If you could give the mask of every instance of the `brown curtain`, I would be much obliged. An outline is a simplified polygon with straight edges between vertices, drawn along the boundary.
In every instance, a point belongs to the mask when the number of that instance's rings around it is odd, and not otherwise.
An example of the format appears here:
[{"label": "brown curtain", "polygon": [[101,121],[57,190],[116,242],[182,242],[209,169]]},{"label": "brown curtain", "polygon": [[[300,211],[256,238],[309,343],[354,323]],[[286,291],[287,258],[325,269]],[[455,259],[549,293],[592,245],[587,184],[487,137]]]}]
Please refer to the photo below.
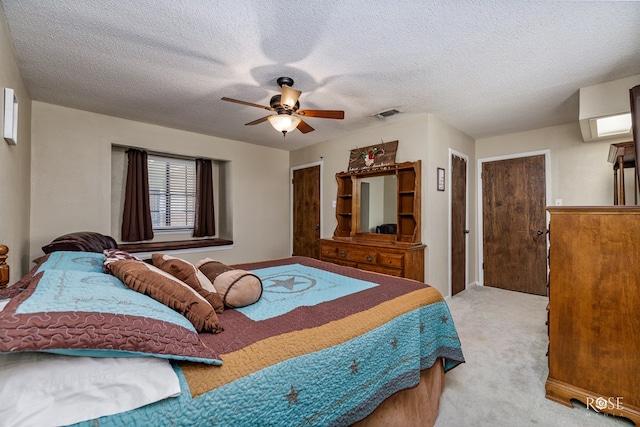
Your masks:
[{"label": "brown curtain", "polygon": [[212,163],[210,159],[196,159],[196,199],[194,225],[193,237],[215,236],[215,222],[213,192]]},{"label": "brown curtain", "polygon": [[127,149],[128,161],[128,165],[125,194],[122,228],[122,241],[132,242],[152,239],[154,237],[150,209],[148,176],[147,153],[141,150]]}]

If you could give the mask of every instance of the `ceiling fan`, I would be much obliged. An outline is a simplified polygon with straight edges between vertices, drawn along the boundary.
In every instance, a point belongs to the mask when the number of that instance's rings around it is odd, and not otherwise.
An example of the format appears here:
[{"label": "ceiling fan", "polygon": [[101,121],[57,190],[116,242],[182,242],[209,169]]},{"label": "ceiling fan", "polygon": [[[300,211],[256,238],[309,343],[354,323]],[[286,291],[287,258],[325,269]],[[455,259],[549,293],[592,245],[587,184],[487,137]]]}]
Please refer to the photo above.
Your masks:
[{"label": "ceiling fan", "polygon": [[280,77],[276,80],[281,89],[281,94],[275,95],[270,99],[270,106],[266,106],[226,97],[221,100],[259,108],[275,112],[276,114],[269,115],[245,124],[246,125],[255,125],[264,122],[268,120],[275,129],[283,133],[284,137],[289,132],[297,128],[303,133],[307,133],[315,130],[300,117],[344,119],[344,111],[336,110],[301,110],[298,99],[302,92],[292,88],[294,82],[292,78],[288,77]]}]

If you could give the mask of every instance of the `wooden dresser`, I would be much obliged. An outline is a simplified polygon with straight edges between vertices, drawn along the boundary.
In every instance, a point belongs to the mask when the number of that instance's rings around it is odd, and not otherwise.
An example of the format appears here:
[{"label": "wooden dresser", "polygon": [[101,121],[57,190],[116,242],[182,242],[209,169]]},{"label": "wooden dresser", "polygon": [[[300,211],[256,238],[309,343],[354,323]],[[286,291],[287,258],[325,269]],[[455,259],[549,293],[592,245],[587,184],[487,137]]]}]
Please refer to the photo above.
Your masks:
[{"label": "wooden dresser", "polygon": [[608,207],[550,207],[549,290],[549,350],[548,354],[549,374],[545,385],[547,398],[571,407],[570,399],[577,399],[593,410],[626,417],[640,425],[640,206],[612,206]]},{"label": "wooden dresser", "polygon": [[392,243],[375,243],[364,241],[340,241],[332,239],[320,239],[320,255],[322,260],[338,264],[381,273],[424,281],[424,253],[425,245],[420,244],[404,245]]},{"label": "wooden dresser", "polygon": [[[336,217],[337,223],[333,239],[320,239],[320,258],[325,261],[375,272],[424,281],[424,258],[425,246],[421,242],[421,161],[416,162],[388,163],[378,167],[368,167],[337,173]],[[375,186],[373,180],[383,178],[383,184],[376,187],[385,190],[374,198],[383,201],[382,206],[375,206],[372,212],[368,199],[372,199],[364,189]],[[376,231],[383,226],[390,228],[387,232]],[[386,221],[378,214],[387,212]],[[371,225],[368,219],[378,217]],[[372,225],[382,226],[374,229]]]}]

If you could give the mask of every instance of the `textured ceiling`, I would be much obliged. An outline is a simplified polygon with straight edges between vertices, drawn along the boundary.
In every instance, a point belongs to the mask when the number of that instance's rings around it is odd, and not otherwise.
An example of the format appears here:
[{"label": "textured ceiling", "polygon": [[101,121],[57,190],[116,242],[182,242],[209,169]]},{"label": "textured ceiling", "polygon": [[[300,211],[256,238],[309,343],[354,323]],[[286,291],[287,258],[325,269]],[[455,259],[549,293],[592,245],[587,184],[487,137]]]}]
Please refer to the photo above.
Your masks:
[{"label": "textured ceiling", "polygon": [[[33,99],[45,102],[196,132],[290,150],[423,113],[431,113],[474,138],[478,138],[577,121],[579,88],[640,73],[640,1],[592,1],[388,0],[382,3],[363,0],[319,1],[255,0],[216,1],[136,0],[2,0],[22,75]],[[275,81],[280,76],[291,76],[302,93],[300,101],[302,109],[344,109],[345,120],[305,119],[316,130],[310,133],[290,132],[285,139],[266,122],[252,127],[243,124],[267,115],[265,111],[219,100],[225,96],[265,105],[280,90]],[[370,115],[393,107],[404,113],[384,119]]]}]

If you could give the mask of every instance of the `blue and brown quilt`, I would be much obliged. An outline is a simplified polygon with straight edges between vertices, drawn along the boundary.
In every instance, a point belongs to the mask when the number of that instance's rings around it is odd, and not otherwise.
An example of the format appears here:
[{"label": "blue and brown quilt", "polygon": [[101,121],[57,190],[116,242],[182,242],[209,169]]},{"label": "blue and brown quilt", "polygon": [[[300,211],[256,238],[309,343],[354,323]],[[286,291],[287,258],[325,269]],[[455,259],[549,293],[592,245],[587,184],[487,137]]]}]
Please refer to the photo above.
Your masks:
[{"label": "blue and brown quilt", "polygon": [[152,425],[204,425],[236,426],[243,425],[267,426],[294,425],[325,426],[346,426],[364,418],[388,397],[398,391],[418,385],[421,370],[429,368],[440,358],[446,372],[464,361],[461,346],[448,306],[436,289],[420,282],[363,271],[302,257],[238,265],[234,267],[252,271],[262,279],[264,290],[262,297],[256,304],[235,310],[227,310],[218,316],[225,331],[219,334],[200,334],[203,344],[221,355],[222,366],[214,366],[188,362],[175,362],[174,367],[181,381],[182,393],[180,397],[167,399],[130,412],[89,422],[81,425],[138,425],[142,422]]}]

